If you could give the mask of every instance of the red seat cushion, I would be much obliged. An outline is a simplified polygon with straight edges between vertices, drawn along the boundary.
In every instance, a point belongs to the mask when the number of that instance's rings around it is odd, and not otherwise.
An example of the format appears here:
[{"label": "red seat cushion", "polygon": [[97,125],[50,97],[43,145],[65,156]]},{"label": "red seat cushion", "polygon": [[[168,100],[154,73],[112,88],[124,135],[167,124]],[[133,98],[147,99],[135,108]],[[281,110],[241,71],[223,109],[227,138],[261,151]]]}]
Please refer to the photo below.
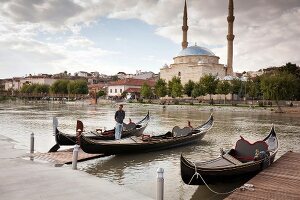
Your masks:
[{"label": "red seat cushion", "polygon": [[265,151],[265,153],[268,149],[268,146],[266,142],[262,141],[257,141],[253,143],[253,144],[241,137],[236,143],[235,150],[235,157],[239,160],[243,162],[251,161],[254,160],[255,154],[258,149],[258,152]]}]

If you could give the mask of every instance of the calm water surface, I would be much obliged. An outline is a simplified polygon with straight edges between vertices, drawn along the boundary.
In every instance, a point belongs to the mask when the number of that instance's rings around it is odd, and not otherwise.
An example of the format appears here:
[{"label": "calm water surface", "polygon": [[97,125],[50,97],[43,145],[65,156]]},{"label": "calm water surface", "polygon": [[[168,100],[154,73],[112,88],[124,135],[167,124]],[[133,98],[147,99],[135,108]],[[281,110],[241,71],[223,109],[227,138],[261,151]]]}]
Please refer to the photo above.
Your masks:
[{"label": "calm water surface", "polygon": [[[288,150],[300,151],[299,141],[300,137],[300,116],[293,114],[279,114],[264,112],[256,112],[246,109],[240,111],[227,109],[224,111],[214,111],[215,123],[213,127],[202,140],[192,145],[169,150],[132,155],[112,156],[88,161],[79,164],[80,169],[98,177],[106,179],[117,184],[122,185],[153,198],[156,198],[156,170],[160,167],[165,168],[165,199],[221,199],[225,196],[214,195],[205,186],[187,186],[180,180],[180,157],[181,153],[194,160],[207,160],[218,156],[220,148],[228,149],[234,146],[236,140],[242,135],[251,141],[264,138],[269,131],[272,124],[275,124],[280,143],[280,149],[277,158]],[[92,130],[96,128],[114,128],[114,113],[117,105],[94,106],[81,104],[74,105],[64,104],[0,103],[0,134],[16,140],[16,148],[29,149],[30,132],[34,132],[36,137],[35,147],[38,152],[47,152],[55,143],[52,131],[52,117],[56,116],[59,121],[59,128],[67,133],[75,133],[76,120],[80,119],[84,122],[86,130]],[[187,125],[187,119],[195,126],[202,123],[209,117],[209,108],[192,106],[169,106],[165,109],[158,105],[145,105],[125,104],[126,120],[130,117],[135,122],[143,118],[149,109],[151,116],[151,120],[144,134],[160,134],[172,129],[173,126],[178,125],[182,127]],[[211,186],[218,191],[229,191],[241,183],[226,184]]]}]

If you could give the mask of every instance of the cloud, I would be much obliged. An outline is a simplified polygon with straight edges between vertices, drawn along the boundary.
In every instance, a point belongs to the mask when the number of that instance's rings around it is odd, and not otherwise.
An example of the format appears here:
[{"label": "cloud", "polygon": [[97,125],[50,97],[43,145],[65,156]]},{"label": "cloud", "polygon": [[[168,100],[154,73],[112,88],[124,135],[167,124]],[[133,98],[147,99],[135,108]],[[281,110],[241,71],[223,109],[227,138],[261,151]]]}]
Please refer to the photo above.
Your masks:
[{"label": "cloud", "polygon": [[[184,1],[164,0],[116,0],[112,1],[101,0],[3,0],[0,3],[0,42],[1,62],[0,66],[1,72],[15,66],[24,66],[29,69],[38,70],[40,65],[42,69],[52,68],[51,72],[66,65],[71,69],[76,65],[75,69],[79,69],[80,65],[87,66],[100,66],[104,55],[109,56],[122,53],[117,51],[103,49],[97,46],[93,40],[81,34],[83,29],[94,24],[105,17],[115,19],[138,19],[156,27],[155,33],[160,36],[171,40],[175,43],[180,44],[182,39],[181,30],[183,5]],[[300,15],[300,0],[264,0],[237,0],[235,4],[235,13],[234,32],[235,36],[234,45],[234,69],[239,71],[250,70],[256,70],[260,68],[275,65],[282,65],[287,62],[300,63],[300,59],[297,52],[300,47],[300,31],[299,27]],[[188,36],[189,45],[193,45],[196,41],[198,45],[210,48],[219,57],[221,62],[226,64],[227,44],[226,38],[227,32],[227,23],[226,19],[228,6],[228,1],[212,0],[188,0],[189,29]],[[110,69],[116,71],[127,63],[111,63],[107,62],[106,65],[111,67]],[[41,40],[38,36],[42,33],[50,34],[47,40]],[[59,34],[63,38],[60,42],[50,39],[58,36]],[[116,41],[127,40],[123,38],[115,38]],[[164,58],[156,60],[170,60],[173,58]],[[27,70],[20,70],[21,74]]]}]

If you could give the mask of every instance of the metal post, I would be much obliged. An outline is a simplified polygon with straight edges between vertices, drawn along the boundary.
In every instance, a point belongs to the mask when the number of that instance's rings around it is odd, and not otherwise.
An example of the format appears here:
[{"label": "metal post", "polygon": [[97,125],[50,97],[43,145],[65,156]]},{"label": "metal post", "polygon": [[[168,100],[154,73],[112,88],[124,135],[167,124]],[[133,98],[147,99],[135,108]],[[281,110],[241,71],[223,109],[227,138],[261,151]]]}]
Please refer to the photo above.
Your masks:
[{"label": "metal post", "polygon": [[159,200],[163,200],[164,198],[164,180],[163,176],[164,170],[163,168],[158,168],[157,171],[157,198],[155,199]]},{"label": "metal post", "polygon": [[77,165],[78,155],[79,149],[79,145],[75,144],[73,151],[72,164],[72,169],[75,170],[77,169]]},{"label": "metal post", "polygon": [[30,142],[30,153],[33,154],[34,152],[34,133],[31,133]]}]

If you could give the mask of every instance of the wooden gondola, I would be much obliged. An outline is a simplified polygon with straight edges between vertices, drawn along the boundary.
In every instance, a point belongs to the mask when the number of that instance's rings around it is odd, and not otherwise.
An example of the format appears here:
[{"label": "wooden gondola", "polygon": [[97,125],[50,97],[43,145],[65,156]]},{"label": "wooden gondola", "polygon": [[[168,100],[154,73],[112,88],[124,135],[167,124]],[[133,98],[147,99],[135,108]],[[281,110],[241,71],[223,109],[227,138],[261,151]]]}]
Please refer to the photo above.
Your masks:
[{"label": "wooden gondola", "polygon": [[144,135],[139,137],[133,136],[125,139],[119,140],[104,141],[94,140],[87,137],[83,134],[80,137],[80,142],[81,148],[84,152],[92,154],[96,154],[103,153],[108,155],[137,153],[154,151],[159,150],[167,149],[189,144],[197,141],[202,139],[206,133],[213,125],[213,116],[211,115],[207,121],[203,124],[195,128],[187,127],[181,129],[177,126],[174,127],[170,133],[170,131],[163,135],[150,137],[149,135]]},{"label": "wooden gondola", "polygon": [[[71,145],[75,145],[77,142],[77,137],[76,135],[66,134],[58,130],[58,121],[56,117],[53,117],[53,131],[55,136],[56,144],[48,151],[51,152],[56,151],[58,150],[60,146]],[[146,116],[140,121],[136,123],[134,123],[124,124],[124,130],[122,133],[121,138],[125,138],[131,136],[138,136],[142,135],[150,119],[149,111]],[[95,140],[112,140],[115,138],[114,133],[114,129],[102,131],[101,129],[94,130],[96,131],[83,132],[86,136],[87,138]],[[83,124],[82,122],[78,120],[77,123],[77,127],[76,129],[77,131],[79,126],[80,128],[82,133],[83,129]]]},{"label": "wooden gondola", "polygon": [[260,171],[266,168],[272,164],[274,160],[276,154],[278,150],[278,140],[273,126],[269,134],[265,139],[261,141],[257,141],[252,144],[250,143],[242,137],[236,143],[235,149],[232,149],[226,153],[221,153],[221,156],[215,159],[203,162],[193,162],[181,155],[181,176],[184,183],[191,185],[195,185],[214,184],[218,182],[229,182],[235,180],[241,179],[245,180],[250,178],[257,174]]}]

